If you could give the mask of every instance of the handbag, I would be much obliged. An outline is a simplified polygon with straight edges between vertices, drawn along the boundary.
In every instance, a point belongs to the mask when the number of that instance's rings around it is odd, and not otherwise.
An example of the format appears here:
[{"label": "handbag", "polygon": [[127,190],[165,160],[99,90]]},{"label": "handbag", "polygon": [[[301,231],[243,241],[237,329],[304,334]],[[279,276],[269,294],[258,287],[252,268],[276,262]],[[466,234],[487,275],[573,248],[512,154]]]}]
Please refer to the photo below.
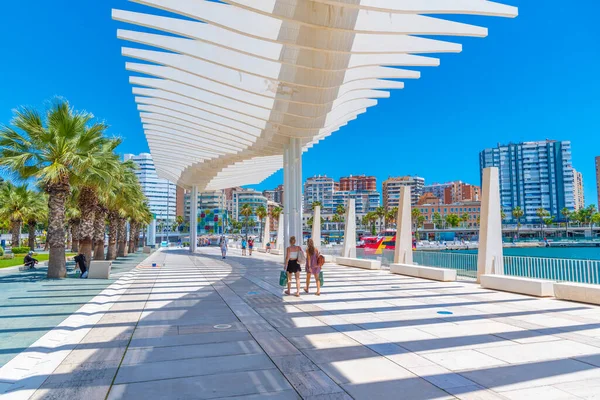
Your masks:
[{"label": "handbag", "polygon": [[319,274],[319,276],[320,286],[323,287],[324,285],[324,276],[322,270]]},{"label": "handbag", "polygon": [[280,273],[279,284],[280,286],[285,287],[287,284],[287,272],[285,271],[281,271]]},{"label": "handbag", "polygon": [[306,261],[306,257],[304,253],[305,252],[299,251],[298,254],[298,258],[297,260],[300,265],[305,264],[307,260]]}]

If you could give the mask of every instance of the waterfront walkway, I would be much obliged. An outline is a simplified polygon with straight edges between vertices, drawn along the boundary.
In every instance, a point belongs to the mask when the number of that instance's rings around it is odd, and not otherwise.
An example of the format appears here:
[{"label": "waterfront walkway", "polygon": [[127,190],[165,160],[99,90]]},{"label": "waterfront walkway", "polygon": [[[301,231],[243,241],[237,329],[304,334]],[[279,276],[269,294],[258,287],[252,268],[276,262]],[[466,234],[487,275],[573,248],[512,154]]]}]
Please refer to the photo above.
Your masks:
[{"label": "waterfront walkway", "polygon": [[235,249],[226,261],[217,255],[217,249],[202,249],[195,255],[175,250],[155,253],[137,269],[129,272],[0,370],[0,382],[7,398],[24,399],[272,399],[448,399],[579,399],[600,397],[600,307],[483,290],[471,282],[441,283],[393,275],[385,271],[370,271],[326,265],[323,296],[305,295],[283,297],[278,281],[281,264],[276,256],[260,254],[242,258]]}]

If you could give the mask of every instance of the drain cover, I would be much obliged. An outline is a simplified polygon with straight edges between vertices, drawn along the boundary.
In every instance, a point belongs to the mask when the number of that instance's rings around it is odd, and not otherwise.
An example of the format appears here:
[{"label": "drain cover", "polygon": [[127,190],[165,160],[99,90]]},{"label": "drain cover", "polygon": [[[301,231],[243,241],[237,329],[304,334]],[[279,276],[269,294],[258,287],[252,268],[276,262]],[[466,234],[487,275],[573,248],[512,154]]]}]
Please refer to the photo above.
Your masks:
[{"label": "drain cover", "polygon": [[215,325],[214,328],[217,329],[228,329],[232,327],[232,325],[226,324],[218,324],[220,325]]},{"label": "drain cover", "polygon": [[441,315],[452,315],[453,313],[449,311],[438,311],[437,313]]}]

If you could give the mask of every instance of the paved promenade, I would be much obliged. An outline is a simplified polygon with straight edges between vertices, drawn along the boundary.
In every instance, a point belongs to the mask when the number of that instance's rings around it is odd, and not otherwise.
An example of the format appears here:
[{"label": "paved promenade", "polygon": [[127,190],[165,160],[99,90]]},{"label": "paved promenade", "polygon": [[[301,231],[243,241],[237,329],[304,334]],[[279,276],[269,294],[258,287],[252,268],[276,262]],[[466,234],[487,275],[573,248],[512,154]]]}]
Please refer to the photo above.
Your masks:
[{"label": "paved promenade", "polygon": [[[281,267],[275,256],[258,254],[242,258],[235,249],[226,261],[217,256],[217,249],[203,249],[193,256],[177,250],[156,253],[139,268],[126,274],[0,370],[1,393],[8,399],[286,399],[588,399],[600,397],[600,307],[487,291],[470,282],[441,283],[392,275],[383,271],[370,271],[326,265],[323,295],[283,296],[277,281]],[[158,262],[158,268],[147,268],[150,262]]]}]

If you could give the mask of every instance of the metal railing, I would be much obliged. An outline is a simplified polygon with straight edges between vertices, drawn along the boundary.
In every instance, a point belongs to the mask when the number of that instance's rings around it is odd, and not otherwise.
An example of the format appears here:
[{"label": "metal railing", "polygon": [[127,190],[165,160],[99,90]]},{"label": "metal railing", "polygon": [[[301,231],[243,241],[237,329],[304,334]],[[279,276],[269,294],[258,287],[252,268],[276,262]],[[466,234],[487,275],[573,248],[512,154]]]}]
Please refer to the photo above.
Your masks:
[{"label": "metal railing", "polygon": [[451,269],[457,270],[457,275],[462,277],[473,278],[477,278],[477,254],[466,254],[437,251],[413,251],[413,262],[419,265]]},{"label": "metal railing", "polygon": [[509,256],[504,256],[504,272],[506,275],[571,282],[595,284],[600,284],[600,260],[565,259],[555,258],[529,257]]},{"label": "metal railing", "polygon": [[[517,256],[504,256],[504,275],[560,281],[595,284],[600,284],[600,260],[569,259]],[[442,268],[455,269],[460,277],[473,279],[477,278],[477,254],[467,254],[443,251],[413,251],[413,262],[418,265]],[[376,259],[381,261],[383,266],[388,266],[393,262],[394,250],[385,250],[380,254],[364,254],[364,249],[357,249],[357,258]]]}]

